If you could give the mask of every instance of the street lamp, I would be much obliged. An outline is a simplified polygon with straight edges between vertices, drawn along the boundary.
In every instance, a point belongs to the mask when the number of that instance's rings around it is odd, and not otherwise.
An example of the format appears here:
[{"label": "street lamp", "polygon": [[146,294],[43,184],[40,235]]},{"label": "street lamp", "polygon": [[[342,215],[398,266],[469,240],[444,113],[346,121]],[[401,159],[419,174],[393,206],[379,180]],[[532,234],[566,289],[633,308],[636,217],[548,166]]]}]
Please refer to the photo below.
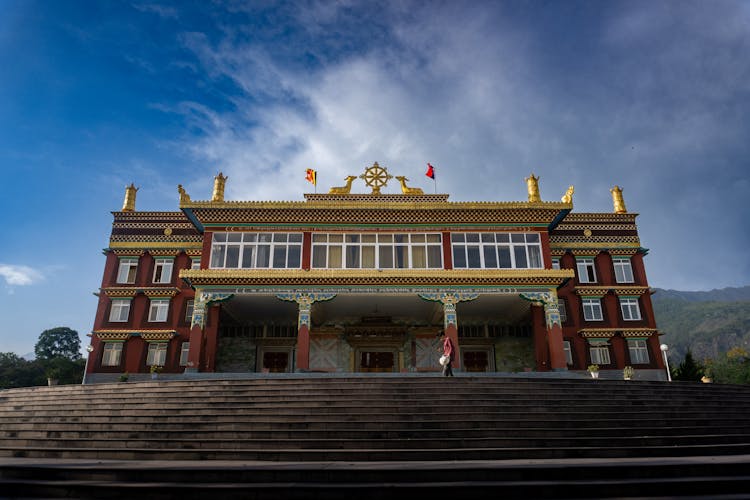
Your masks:
[{"label": "street lamp", "polygon": [[89,360],[90,356],[94,349],[92,345],[90,343],[86,348],[87,354],[85,366],[81,384],[84,385],[87,372],[87,366],[88,368]]},{"label": "street lamp", "polygon": [[672,381],[668,362],[668,355],[667,357],[668,345],[666,344],[661,344],[660,347],[663,357],[667,373],[668,381],[670,382]]}]

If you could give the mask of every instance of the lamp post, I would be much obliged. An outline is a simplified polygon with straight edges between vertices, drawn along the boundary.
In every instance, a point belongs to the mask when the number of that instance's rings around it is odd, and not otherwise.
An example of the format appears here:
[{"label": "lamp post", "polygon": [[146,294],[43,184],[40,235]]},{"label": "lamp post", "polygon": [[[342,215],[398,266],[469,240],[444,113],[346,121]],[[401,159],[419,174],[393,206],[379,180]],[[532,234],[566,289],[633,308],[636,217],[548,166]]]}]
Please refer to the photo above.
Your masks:
[{"label": "lamp post", "polygon": [[90,356],[94,349],[92,345],[90,343],[86,348],[87,354],[85,366],[81,384],[84,385],[86,377],[89,360]]},{"label": "lamp post", "polygon": [[668,362],[668,355],[667,357],[668,345],[666,344],[661,344],[660,347],[663,357],[666,369],[668,380],[670,382],[672,381]]}]

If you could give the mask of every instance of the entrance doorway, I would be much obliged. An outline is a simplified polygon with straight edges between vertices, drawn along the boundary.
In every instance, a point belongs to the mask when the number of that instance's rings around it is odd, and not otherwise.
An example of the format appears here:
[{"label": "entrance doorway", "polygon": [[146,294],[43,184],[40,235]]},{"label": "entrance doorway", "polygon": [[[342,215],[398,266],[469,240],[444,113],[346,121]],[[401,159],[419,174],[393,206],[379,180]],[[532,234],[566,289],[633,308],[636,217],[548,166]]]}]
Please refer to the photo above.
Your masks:
[{"label": "entrance doorway", "polygon": [[262,368],[264,372],[273,373],[284,373],[289,371],[289,352],[285,351],[264,351],[262,360],[263,364]]},{"label": "entrance doorway", "polygon": [[360,351],[360,372],[392,372],[394,368],[394,352],[390,351]]},{"label": "entrance doorway", "polygon": [[488,351],[484,350],[471,351],[469,350],[463,350],[463,358],[464,364],[463,369],[467,372],[485,372],[489,371],[489,360]]}]

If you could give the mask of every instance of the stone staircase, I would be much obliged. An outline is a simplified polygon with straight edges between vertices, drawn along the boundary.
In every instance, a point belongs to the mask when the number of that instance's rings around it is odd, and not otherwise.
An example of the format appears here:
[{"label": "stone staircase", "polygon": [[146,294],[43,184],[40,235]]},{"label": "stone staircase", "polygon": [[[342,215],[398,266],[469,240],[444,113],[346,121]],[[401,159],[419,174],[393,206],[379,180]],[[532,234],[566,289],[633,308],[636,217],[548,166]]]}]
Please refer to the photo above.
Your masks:
[{"label": "stone staircase", "polygon": [[435,377],[272,377],[243,380],[197,380],[46,387],[0,391],[0,497],[99,497],[197,498],[218,492],[228,498],[379,498],[386,494],[460,494],[464,497],[559,498],[650,497],[689,495],[710,498],[750,498],[750,388],[707,384],[559,379],[523,379],[463,376],[450,379]]}]

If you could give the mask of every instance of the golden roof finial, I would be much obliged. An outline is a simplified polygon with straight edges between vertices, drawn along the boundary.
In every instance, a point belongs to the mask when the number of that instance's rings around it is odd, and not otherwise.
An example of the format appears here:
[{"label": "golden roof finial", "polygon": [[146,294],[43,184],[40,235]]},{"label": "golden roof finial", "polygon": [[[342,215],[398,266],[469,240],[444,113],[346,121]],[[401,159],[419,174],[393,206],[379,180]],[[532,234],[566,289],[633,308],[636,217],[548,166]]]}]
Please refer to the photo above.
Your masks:
[{"label": "golden roof finial", "polygon": [[125,195],[123,206],[121,211],[126,212],[135,211],[136,193],[139,188],[135,187],[133,182],[130,186],[126,186]]},{"label": "golden roof finial", "polygon": [[528,202],[541,202],[539,191],[538,183],[539,177],[535,177],[532,171],[530,176],[524,180],[527,182],[528,198]]},{"label": "golden roof finial", "polygon": [[574,186],[572,185],[571,184],[561,199],[562,202],[565,203],[572,204],[572,200],[574,192]]},{"label": "golden roof finial", "polygon": [[190,197],[185,190],[181,184],[178,184],[178,192],[180,196],[179,199],[179,204],[188,203],[191,201]]},{"label": "golden roof finial", "polygon": [[609,190],[612,195],[614,213],[627,213],[627,212],[622,194],[622,190],[623,189],[616,185]]},{"label": "golden roof finial", "polygon": [[224,196],[225,184],[228,177],[224,176],[222,172],[218,172],[220,173],[215,177],[214,182],[214,186],[212,195],[211,202],[224,202]]},{"label": "golden roof finial", "polygon": [[376,195],[380,195],[380,189],[386,185],[388,181],[394,177],[387,172],[387,167],[381,167],[376,161],[371,167],[367,168],[363,174],[358,177],[364,179],[367,186],[372,188],[371,194]]}]

